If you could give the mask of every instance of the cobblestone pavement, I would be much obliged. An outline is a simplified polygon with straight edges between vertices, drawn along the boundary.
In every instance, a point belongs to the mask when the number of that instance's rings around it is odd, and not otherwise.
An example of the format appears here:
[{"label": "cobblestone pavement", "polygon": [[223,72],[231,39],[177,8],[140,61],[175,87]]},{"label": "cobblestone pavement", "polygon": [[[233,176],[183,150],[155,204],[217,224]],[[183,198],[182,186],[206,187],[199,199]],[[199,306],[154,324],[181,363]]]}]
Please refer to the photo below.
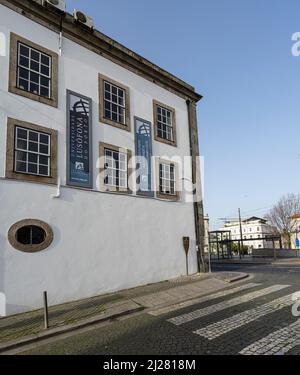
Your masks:
[{"label": "cobblestone pavement", "polygon": [[[111,324],[63,339],[58,339],[46,345],[38,346],[21,354],[97,354],[112,355],[116,354],[127,355],[140,354],[151,355],[218,354],[255,355],[284,354],[291,355],[300,354],[300,319],[292,315],[293,293],[300,290],[299,280],[300,274],[300,267],[295,267],[256,265],[218,265],[215,270],[242,271],[254,274],[254,278],[241,284],[232,286],[232,292],[225,291],[217,292],[208,297],[198,298],[191,306],[191,301],[186,305],[177,306],[173,309],[160,309],[159,314],[142,313],[130,318],[117,320]],[[180,325],[175,324],[177,317],[193,315],[193,320],[181,321]]]}]

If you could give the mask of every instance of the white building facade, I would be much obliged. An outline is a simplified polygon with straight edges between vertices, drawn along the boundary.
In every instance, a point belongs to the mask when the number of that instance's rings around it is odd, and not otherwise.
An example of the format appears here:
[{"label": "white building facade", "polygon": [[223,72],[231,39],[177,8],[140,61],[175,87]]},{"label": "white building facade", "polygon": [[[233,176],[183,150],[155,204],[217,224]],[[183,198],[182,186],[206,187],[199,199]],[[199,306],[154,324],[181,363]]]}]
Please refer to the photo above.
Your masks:
[{"label": "white building facade", "polygon": [[[274,236],[274,233],[272,233],[272,228],[268,225],[267,220],[260,218],[256,217],[252,217],[248,219],[242,220],[242,236],[245,246],[253,249],[257,249],[272,248],[273,246],[272,241],[269,241],[262,239],[268,236]],[[224,227],[219,230],[224,231],[231,231],[231,240],[241,240],[241,230],[239,221],[229,221],[225,223]]]},{"label": "white building facade", "polygon": [[[199,264],[196,248],[202,249],[203,225],[201,218],[201,197],[196,203],[190,197],[193,183],[197,184],[197,196],[201,196],[199,180],[196,104],[200,97],[192,87],[96,31],[89,30],[74,21],[73,17],[42,6],[40,1],[18,1],[0,0],[0,33],[6,45],[0,58],[0,203],[0,293],[5,293],[7,304],[6,311],[8,315],[38,308],[42,306],[42,292],[47,291],[52,305],[173,278],[185,274],[186,266],[182,237],[190,237],[189,269],[192,274],[198,272]],[[143,167],[139,179],[134,171],[137,163],[141,166],[144,160],[148,161],[147,168]]]}]

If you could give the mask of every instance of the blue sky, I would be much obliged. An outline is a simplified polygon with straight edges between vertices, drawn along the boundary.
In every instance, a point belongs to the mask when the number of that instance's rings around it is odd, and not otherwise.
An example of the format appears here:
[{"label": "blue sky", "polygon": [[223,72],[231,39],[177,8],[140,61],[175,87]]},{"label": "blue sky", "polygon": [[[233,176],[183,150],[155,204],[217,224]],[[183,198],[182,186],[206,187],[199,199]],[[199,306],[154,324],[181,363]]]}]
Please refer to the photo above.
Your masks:
[{"label": "blue sky", "polygon": [[110,1],[94,0],[67,0],[68,10],[81,9],[94,18],[97,29],[193,85],[204,97],[198,107],[198,113],[201,153],[205,158],[205,211],[209,214],[213,228],[218,225],[218,217],[236,217],[237,208],[241,207],[243,216],[262,215],[285,193],[300,192],[299,182],[300,142],[299,132],[300,122],[300,58],[291,56],[292,33],[300,30],[300,0],[184,0],[114,0]]}]

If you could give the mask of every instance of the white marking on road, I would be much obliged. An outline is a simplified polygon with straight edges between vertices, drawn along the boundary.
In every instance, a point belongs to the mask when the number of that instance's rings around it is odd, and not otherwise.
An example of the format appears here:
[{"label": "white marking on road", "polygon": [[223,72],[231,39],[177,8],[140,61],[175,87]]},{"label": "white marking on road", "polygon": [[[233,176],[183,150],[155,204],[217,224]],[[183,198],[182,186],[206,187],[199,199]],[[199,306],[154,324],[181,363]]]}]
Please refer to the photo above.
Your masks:
[{"label": "white marking on road", "polygon": [[202,303],[219,298],[228,296],[235,293],[253,288],[262,285],[258,283],[247,283],[249,284],[242,285],[238,287],[231,289],[224,290],[207,296],[197,298],[170,306],[165,307],[149,312],[150,315],[157,316],[176,311],[189,306]]},{"label": "white marking on road", "polygon": [[279,291],[290,286],[291,285],[273,285],[273,286],[257,291],[252,292],[232,299],[230,300],[221,302],[208,307],[196,310],[190,313],[184,314],[167,320],[171,323],[175,325],[181,325],[199,318],[205,316],[236,306],[266,295],[271,293]]},{"label": "white marking on road", "polygon": [[240,351],[240,354],[247,355],[284,355],[292,349],[300,344],[300,318],[296,322],[284,328],[274,332],[267,336],[257,341]]},{"label": "white marking on road", "polygon": [[265,304],[246,311],[232,316],[228,318],[209,325],[194,332],[194,333],[198,335],[206,338],[212,340],[229,332],[236,329],[241,327],[262,317],[274,312],[282,309],[286,307],[294,304],[293,298],[293,293],[288,295],[277,299]]}]

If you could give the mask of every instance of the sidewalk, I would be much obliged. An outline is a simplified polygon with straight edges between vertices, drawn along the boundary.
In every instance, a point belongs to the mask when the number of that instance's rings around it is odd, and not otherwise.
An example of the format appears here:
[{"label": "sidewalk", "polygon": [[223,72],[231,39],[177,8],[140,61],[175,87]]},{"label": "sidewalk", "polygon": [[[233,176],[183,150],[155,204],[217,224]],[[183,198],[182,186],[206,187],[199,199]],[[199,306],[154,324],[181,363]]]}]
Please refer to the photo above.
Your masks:
[{"label": "sidewalk", "polygon": [[220,272],[216,274],[195,275],[176,279],[109,294],[65,304],[54,306],[49,308],[49,329],[45,330],[43,326],[43,310],[38,310],[31,312],[16,315],[5,318],[0,318],[0,352],[16,348],[20,346],[98,323],[109,320],[116,319],[122,316],[132,314],[140,311],[165,307],[182,302],[221,290],[229,287],[230,283],[244,279],[249,276],[245,273],[233,272]]}]

